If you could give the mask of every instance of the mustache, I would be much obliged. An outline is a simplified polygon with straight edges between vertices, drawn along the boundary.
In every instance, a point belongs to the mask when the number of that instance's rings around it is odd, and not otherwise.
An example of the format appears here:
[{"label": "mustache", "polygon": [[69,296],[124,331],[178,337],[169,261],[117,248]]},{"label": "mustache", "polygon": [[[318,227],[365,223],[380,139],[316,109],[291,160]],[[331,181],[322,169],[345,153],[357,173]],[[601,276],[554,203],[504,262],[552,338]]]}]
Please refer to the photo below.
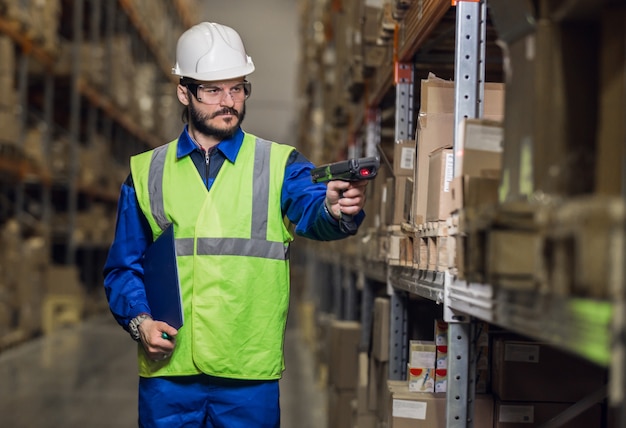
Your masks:
[{"label": "mustache", "polygon": [[211,115],[211,118],[214,118],[220,115],[225,114],[230,114],[235,116],[239,119],[239,113],[236,109],[227,107],[224,107],[224,108],[216,112]]}]

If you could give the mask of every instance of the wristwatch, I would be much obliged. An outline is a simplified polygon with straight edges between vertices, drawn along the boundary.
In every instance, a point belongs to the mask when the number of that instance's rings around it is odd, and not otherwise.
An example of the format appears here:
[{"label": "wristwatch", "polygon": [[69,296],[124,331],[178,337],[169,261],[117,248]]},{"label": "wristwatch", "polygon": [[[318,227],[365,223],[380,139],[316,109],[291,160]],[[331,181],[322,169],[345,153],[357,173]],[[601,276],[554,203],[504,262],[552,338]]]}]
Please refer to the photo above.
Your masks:
[{"label": "wristwatch", "polygon": [[130,336],[131,336],[133,340],[138,341],[140,340],[140,334],[138,328],[141,323],[145,320],[149,318],[151,318],[151,316],[147,314],[140,314],[131,320],[128,325]]}]

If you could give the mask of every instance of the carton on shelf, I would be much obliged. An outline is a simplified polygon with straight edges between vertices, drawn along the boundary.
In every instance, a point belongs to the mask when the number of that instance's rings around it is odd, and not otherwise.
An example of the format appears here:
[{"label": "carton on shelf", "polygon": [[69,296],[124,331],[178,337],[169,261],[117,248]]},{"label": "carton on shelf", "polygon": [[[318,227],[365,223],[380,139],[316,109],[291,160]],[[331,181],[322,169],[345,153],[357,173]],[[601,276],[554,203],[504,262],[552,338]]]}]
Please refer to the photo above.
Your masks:
[{"label": "carton on shelf", "polygon": [[502,338],[496,338],[493,343],[492,392],[503,401],[552,402],[564,402],[569,403],[576,402],[605,385],[606,379],[606,370],[592,363],[545,344],[531,341],[525,341]]},{"label": "carton on shelf", "polygon": [[460,174],[454,178],[451,185],[452,205],[452,211],[466,208],[497,204],[502,163],[503,135],[504,130],[502,122],[486,119],[464,119],[459,128],[460,138],[463,142],[463,150],[459,155],[457,161],[461,163]]},{"label": "carton on shelf", "polygon": [[378,361],[384,362],[389,360],[389,354],[390,302],[388,298],[382,297],[377,297],[374,301],[374,316],[372,328],[372,357]]},{"label": "carton on shelf", "polygon": [[416,144],[415,140],[398,140],[394,145],[393,172],[395,177],[405,176],[412,177],[414,173],[415,162],[416,158]]},{"label": "carton on shelf", "polygon": [[[392,428],[438,428],[446,425],[446,394],[436,393],[427,393],[409,392],[407,382],[395,381],[388,381],[387,416],[387,427]],[[491,427],[493,423],[493,399],[490,395],[476,394],[474,405],[474,427]]]},{"label": "carton on shelf", "polygon": [[332,320],[330,324],[329,338],[330,342],[329,351],[329,384],[337,390],[351,389],[350,390],[356,391],[358,379],[358,357],[359,353],[358,348],[361,336],[361,327],[360,323],[354,321]]},{"label": "carton on shelf", "polygon": [[452,148],[439,148],[430,153],[428,181],[426,222],[444,220],[448,218],[452,210],[452,206],[451,183],[454,176],[454,153]]},{"label": "carton on shelf", "polygon": [[[574,403],[523,402],[508,402],[496,400],[495,407],[495,415],[494,428],[525,428],[533,426],[541,426],[560,414]],[[602,426],[602,409],[600,404],[596,404],[575,417],[565,425],[569,428],[585,428]]]},{"label": "carton on shelf", "polygon": [[[428,78],[421,81],[420,90],[420,107],[416,137],[417,143],[417,159],[414,177],[414,187],[412,207],[414,211],[412,215],[414,224],[420,224],[426,221],[428,196],[429,154],[440,147],[452,147],[454,143],[454,117],[455,95],[454,82],[438,78],[431,74]],[[483,119],[501,121],[504,116],[504,84],[498,83],[485,83],[484,88]]]},{"label": "carton on shelf", "polygon": [[408,389],[412,392],[435,392],[436,348],[435,341],[429,341],[411,340],[409,346],[409,376]]}]

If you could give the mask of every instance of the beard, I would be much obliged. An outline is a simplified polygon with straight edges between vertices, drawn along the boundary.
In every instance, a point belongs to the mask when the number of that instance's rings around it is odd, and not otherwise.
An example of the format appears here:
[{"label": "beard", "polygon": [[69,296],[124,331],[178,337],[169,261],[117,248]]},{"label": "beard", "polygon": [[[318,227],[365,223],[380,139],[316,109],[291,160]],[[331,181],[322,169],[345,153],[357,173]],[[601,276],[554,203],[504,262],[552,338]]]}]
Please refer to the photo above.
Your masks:
[{"label": "beard", "polygon": [[[245,103],[242,107],[241,112],[240,112],[233,108],[226,107],[218,111],[211,114],[204,114],[197,110],[191,102],[189,105],[189,119],[193,129],[206,136],[213,137],[219,140],[231,138],[235,133],[243,121],[245,114]],[[232,125],[225,128],[218,128],[210,125],[209,120],[222,114],[230,114],[234,116],[233,123]]]}]

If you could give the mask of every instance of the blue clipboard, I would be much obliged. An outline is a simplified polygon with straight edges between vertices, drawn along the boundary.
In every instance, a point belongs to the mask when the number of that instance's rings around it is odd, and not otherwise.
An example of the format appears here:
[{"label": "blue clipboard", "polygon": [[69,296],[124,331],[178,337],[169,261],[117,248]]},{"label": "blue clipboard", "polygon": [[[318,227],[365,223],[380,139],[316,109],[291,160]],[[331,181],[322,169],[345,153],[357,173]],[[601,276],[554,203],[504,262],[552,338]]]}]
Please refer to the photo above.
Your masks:
[{"label": "blue clipboard", "polygon": [[153,319],[165,322],[178,330],[183,324],[183,317],[182,300],[177,265],[173,224],[170,224],[156,240],[147,248],[144,258],[144,282],[148,302]]}]

